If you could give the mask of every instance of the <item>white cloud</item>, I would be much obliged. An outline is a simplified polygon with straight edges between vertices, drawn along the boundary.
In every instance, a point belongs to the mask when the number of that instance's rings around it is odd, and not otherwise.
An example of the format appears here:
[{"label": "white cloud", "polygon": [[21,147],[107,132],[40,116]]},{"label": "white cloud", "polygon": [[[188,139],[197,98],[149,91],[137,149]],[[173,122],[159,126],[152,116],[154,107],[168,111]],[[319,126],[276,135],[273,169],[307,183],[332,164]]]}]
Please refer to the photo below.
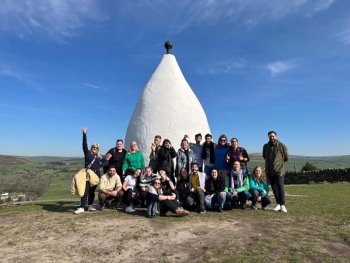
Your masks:
[{"label": "white cloud", "polygon": [[213,75],[222,74],[236,73],[238,72],[246,66],[246,62],[243,60],[232,60],[230,61],[226,61],[210,63],[202,65],[198,65],[196,69],[199,74],[209,74]]},{"label": "white cloud", "polygon": [[270,63],[269,63],[263,68],[265,69],[269,71],[270,71],[272,77],[273,77],[286,72],[296,67],[297,65],[295,59],[291,59],[293,60],[282,61],[278,61]]},{"label": "white cloud", "polygon": [[346,29],[342,31],[336,35],[336,39],[337,39],[341,42],[347,45],[350,45],[350,28],[348,29]]},{"label": "white cloud", "polygon": [[82,83],[83,85],[96,89],[101,89],[101,87],[99,87],[99,86],[87,83]]},{"label": "white cloud", "polygon": [[22,79],[22,77],[21,73],[16,70],[11,66],[7,65],[1,65],[0,68],[0,75],[6,77],[13,77],[18,79]]},{"label": "white cloud", "polygon": [[180,32],[191,27],[197,27],[203,25],[213,25],[223,21],[228,21],[232,25],[241,24],[249,28],[257,24],[262,22],[278,20],[290,15],[300,15],[306,17],[328,9],[334,2],[334,0],[261,0],[257,1],[249,0],[200,0],[196,1],[190,0],[174,1],[156,0],[150,1],[141,1],[137,4],[130,4],[130,2],[121,2],[120,7],[120,17],[128,18],[142,29],[146,29],[161,28],[165,27],[170,28],[172,33]]},{"label": "white cloud", "polygon": [[109,18],[101,12],[96,0],[29,0],[23,1],[1,0],[0,17],[0,31],[6,31],[14,34],[20,38],[30,37],[48,37],[52,40],[64,42],[64,38],[76,36],[78,29],[84,27],[89,20],[97,22],[101,22]]}]

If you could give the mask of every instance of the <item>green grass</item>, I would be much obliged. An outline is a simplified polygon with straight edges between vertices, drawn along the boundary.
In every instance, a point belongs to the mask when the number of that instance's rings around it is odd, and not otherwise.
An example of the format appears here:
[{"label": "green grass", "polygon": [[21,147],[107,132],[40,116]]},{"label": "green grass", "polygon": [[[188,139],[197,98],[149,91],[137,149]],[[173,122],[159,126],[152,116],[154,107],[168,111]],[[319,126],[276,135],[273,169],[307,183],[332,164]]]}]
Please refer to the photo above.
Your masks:
[{"label": "green grass", "polygon": [[[206,222],[210,227],[201,229],[194,232],[205,244],[202,255],[196,258],[197,262],[330,262],[335,263],[350,262],[348,254],[350,246],[350,226],[349,191],[350,183],[334,183],[336,184],[294,185],[286,186],[286,201],[288,213],[275,212],[270,210],[265,211],[259,210],[253,211],[249,208],[243,211],[239,209],[222,213],[208,212],[202,216],[192,212],[188,217],[178,218],[170,216],[148,219],[140,215],[140,224],[146,221],[151,222],[157,227],[193,227],[199,222]],[[0,209],[0,214],[24,213],[34,213],[33,216],[37,216],[44,212],[60,212],[59,224],[69,224],[72,219],[72,212],[75,207],[70,201],[45,202],[45,198],[49,200],[55,198],[60,199],[69,188],[69,182],[60,181],[55,183],[41,201],[37,203]],[[112,210],[105,213],[93,213],[80,216],[81,220],[87,220],[97,221],[115,219],[116,214]],[[228,224],[229,235],[224,229],[219,230],[219,246],[216,239],[211,240],[213,233],[213,226],[219,226],[224,223]],[[118,212],[118,220],[128,220],[130,215]],[[206,244],[205,240],[213,241]],[[233,236],[232,229],[236,229]],[[71,199],[77,198],[71,195]],[[165,261],[167,255],[163,255]]]},{"label": "green grass", "polygon": [[72,199],[76,198],[74,195],[70,194],[71,179],[70,181],[66,180],[64,181],[57,181],[53,182],[47,191],[39,200],[57,200],[68,199]]}]

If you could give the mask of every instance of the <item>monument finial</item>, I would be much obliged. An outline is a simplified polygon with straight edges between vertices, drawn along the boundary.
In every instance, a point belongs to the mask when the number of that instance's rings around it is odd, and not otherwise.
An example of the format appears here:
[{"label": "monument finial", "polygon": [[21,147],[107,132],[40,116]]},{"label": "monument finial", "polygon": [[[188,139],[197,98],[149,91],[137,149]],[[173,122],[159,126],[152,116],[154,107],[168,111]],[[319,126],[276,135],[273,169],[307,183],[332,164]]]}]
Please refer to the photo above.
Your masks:
[{"label": "monument finial", "polygon": [[168,40],[169,41],[166,41],[164,45],[166,49],[166,54],[171,54],[171,50],[173,46],[173,43],[172,42]]}]

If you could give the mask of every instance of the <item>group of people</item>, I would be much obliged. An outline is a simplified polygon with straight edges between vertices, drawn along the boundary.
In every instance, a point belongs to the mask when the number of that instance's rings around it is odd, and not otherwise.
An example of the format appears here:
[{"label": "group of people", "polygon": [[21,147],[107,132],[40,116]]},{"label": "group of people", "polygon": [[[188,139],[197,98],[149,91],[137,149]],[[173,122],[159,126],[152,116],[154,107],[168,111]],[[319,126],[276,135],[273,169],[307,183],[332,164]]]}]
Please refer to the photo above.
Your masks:
[{"label": "group of people", "polygon": [[[131,142],[128,152],[124,149],[122,140],[117,140],[116,146],[108,151],[105,156],[99,155],[99,145],[95,142],[88,150],[87,139],[87,129],[83,127],[83,148],[85,159],[85,168],[92,169],[100,179],[98,197],[101,210],[107,207],[115,208],[120,201],[126,205],[125,212],[130,213],[136,212],[135,206],[146,207],[148,217],[164,215],[169,211],[179,216],[189,215],[189,210],[195,210],[202,215],[208,209],[221,212],[225,209],[232,209],[237,206],[246,209],[246,202],[251,199],[251,209],[257,210],[257,203],[261,203],[261,209],[265,209],[273,201],[269,195],[269,182],[273,191],[277,204],[273,210],[286,212],[284,186],[284,162],[288,161],[289,154],[286,146],[281,142],[277,140],[277,133],[273,131],[268,132],[269,141],[263,147],[263,157],[265,161],[265,169],[259,166],[255,167],[249,176],[247,164],[250,160],[247,151],[242,147],[238,147],[238,138],[232,138],[229,145],[227,136],[223,134],[218,138],[218,143],[214,143],[210,134],[205,134],[205,142],[201,143],[203,137],[200,133],[195,135],[195,142],[189,142],[186,134],[181,142],[181,148],[176,151],[167,138],[162,141],[161,135],[156,135],[151,146],[149,166],[145,167],[143,154],[139,150],[135,141]],[[84,197],[82,197],[80,206],[74,213],[78,214],[83,212],[88,201],[88,211],[96,210],[92,205],[94,201],[96,186],[91,187],[87,181]],[[100,170],[102,165],[104,173],[101,177]]]}]

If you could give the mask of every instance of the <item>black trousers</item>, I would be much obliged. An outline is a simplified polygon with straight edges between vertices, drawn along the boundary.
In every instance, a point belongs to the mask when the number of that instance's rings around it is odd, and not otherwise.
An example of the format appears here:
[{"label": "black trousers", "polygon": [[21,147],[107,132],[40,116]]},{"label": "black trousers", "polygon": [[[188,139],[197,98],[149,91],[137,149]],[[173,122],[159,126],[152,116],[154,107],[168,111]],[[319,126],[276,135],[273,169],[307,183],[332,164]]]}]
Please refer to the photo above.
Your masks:
[{"label": "black trousers", "polygon": [[173,212],[171,213],[176,213],[176,211],[179,207],[179,203],[175,200],[165,200],[161,202],[161,204],[160,213],[164,215],[169,211]]},{"label": "black trousers", "polygon": [[[251,196],[252,206],[255,206],[257,202],[258,196],[259,198],[259,192],[256,190],[252,190],[251,188],[250,192]],[[269,195],[265,194],[264,197],[261,198],[261,201],[262,207],[265,207],[272,203],[272,199]]]},{"label": "black trousers", "polygon": [[[95,191],[97,187],[97,185],[92,187],[90,187],[90,184],[87,180],[86,185],[85,192],[83,197],[81,197],[80,207],[83,209],[88,201],[88,205],[92,205],[94,201],[95,195]],[[100,172],[101,171],[94,171],[99,178],[101,177]]]},{"label": "black trousers", "polygon": [[268,176],[276,201],[276,203],[280,205],[284,205],[285,203],[285,199],[284,180],[284,175],[278,175],[270,176],[270,175]]}]

